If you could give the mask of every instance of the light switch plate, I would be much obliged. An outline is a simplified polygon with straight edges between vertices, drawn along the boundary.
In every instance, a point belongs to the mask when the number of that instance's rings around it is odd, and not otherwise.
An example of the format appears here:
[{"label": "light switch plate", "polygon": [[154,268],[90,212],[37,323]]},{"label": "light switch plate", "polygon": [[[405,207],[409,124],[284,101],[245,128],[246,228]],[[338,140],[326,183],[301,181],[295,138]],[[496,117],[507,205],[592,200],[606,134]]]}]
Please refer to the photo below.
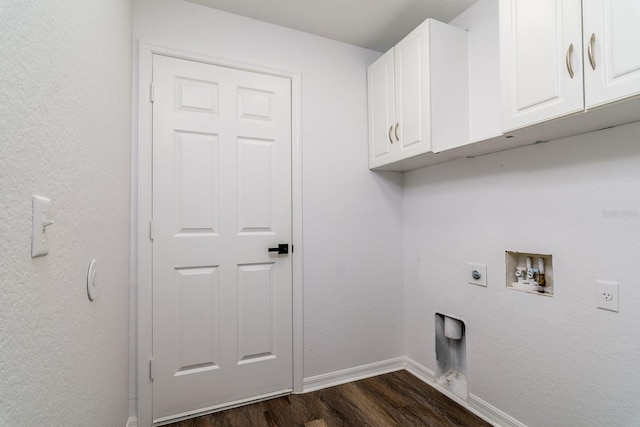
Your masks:
[{"label": "light switch plate", "polygon": [[619,285],[617,282],[597,280],[596,300],[596,304],[598,308],[615,312],[619,312]]},{"label": "light switch plate", "polygon": [[46,255],[49,253],[49,249],[47,233],[47,227],[50,223],[49,218],[50,200],[44,197],[33,195],[32,198],[32,237],[31,254],[32,258]]},{"label": "light switch plate", "polygon": [[487,287],[487,268],[485,264],[469,263],[467,265],[467,280],[469,284]]}]

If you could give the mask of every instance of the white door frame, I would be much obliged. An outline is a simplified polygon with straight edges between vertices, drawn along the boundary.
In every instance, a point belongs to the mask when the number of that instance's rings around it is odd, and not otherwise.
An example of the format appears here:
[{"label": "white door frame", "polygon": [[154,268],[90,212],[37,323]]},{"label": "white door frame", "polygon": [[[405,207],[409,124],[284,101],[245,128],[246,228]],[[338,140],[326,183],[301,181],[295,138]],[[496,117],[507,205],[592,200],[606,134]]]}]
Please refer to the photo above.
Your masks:
[{"label": "white door frame", "polygon": [[134,160],[137,156],[137,175],[134,168],[132,179],[135,184],[137,180],[137,196],[132,199],[135,204],[132,210],[137,226],[137,264],[132,267],[137,268],[137,309],[137,362],[138,426],[147,427],[152,425],[152,382],[150,378],[150,359],[152,355],[152,245],[150,238],[150,221],[152,213],[152,105],[150,101],[150,92],[152,77],[152,58],[155,53],[176,58],[283,77],[291,79],[292,113],[292,244],[295,251],[292,255],[293,338],[293,391],[300,394],[303,390],[303,274],[302,217],[301,76],[301,72],[284,70],[271,67],[217,57],[202,53],[172,47],[148,41],[141,40],[139,44],[138,67],[138,83],[137,106],[135,99],[133,109],[138,113],[133,125],[134,129],[133,138],[138,140],[133,147]]}]

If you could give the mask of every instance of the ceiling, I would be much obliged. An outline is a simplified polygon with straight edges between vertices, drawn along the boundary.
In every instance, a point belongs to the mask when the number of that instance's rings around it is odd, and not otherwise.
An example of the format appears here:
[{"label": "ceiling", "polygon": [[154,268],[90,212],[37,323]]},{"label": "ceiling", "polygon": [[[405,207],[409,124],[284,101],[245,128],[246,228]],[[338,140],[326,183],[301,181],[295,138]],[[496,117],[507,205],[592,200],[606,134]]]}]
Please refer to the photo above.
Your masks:
[{"label": "ceiling", "polygon": [[331,39],[382,52],[388,50],[418,25],[427,18],[433,18],[447,23],[478,0],[186,0],[191,2],[236,14],[310,33]]}]

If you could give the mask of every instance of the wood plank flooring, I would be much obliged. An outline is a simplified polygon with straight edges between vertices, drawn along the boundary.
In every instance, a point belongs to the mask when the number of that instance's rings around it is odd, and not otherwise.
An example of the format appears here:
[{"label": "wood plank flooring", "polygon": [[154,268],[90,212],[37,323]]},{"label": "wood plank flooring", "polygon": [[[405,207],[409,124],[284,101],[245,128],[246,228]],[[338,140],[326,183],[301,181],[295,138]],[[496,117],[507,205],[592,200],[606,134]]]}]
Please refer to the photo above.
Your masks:
[{"label": "wood plank flooring", "polygon": [[305,394],[291,395],[170,424],[171,427],[360,427],[368,426],[377,427],[395,426],[402,427],[422,426],[445,427],[482,427],[490,425],[406,371],[399,371]]}]

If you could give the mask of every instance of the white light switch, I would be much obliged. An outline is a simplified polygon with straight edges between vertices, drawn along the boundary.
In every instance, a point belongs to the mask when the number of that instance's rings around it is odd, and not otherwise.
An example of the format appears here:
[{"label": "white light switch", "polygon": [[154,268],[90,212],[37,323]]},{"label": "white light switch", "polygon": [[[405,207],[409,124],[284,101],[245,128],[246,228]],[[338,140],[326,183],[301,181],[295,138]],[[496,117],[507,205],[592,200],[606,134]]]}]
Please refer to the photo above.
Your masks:
[{"label": "white light switch", "polygon": [[49,251],[47,232],[48,226],[53,224],[49,216],[50,204],[50,200],[44,197],[32,195],[32,244],[31,257],[37,257],[47,255]]}]

